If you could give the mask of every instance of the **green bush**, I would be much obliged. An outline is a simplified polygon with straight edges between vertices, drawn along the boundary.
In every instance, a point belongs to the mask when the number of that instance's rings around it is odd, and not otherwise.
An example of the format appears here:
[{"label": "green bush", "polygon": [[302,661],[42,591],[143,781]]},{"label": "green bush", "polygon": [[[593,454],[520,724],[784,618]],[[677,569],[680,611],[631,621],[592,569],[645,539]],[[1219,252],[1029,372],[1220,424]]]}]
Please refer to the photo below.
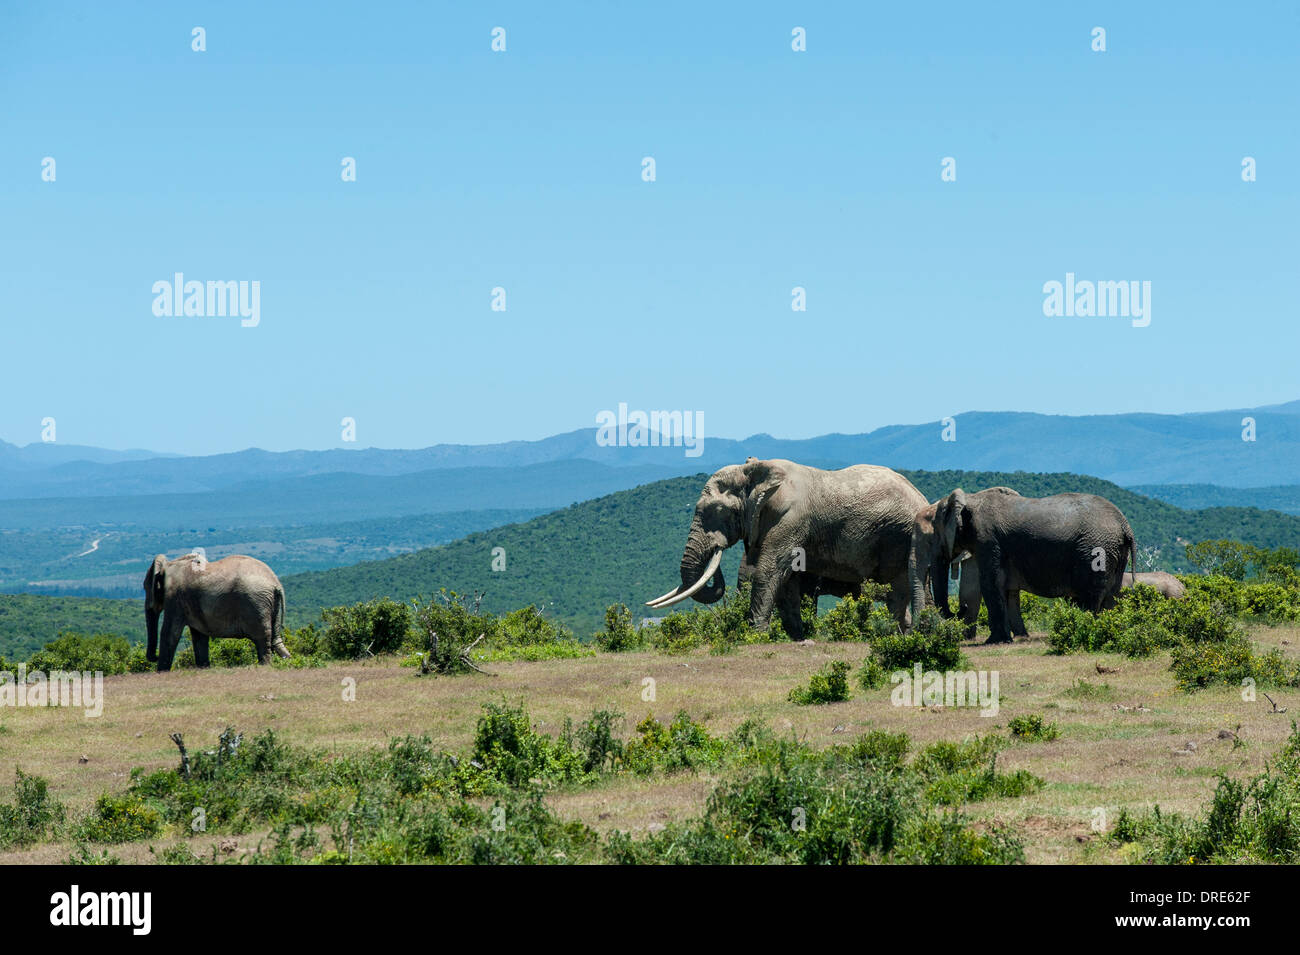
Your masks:
[{"label": "green bush", "polygon": [[1215,685],[1239,686],[1248,678],[1261,686],[1300,686],[1300,666],[1290,663],[1276,647],[1262,655],[1256,653],[1252,644],[1243,637],[1216,643],[1189,643],[1174,647],[1171,653],[1171,667],[1180,688],[1189,692]]},{"label": "green bush", "polygon": [[848,674],[851,665],[844,661],[833,661],[823,670],[813,674],[808,685],[796,687],[789,692],[788,700],[800,705],[822,704],[847,701],[850,697]]},{"label": "green bush", "polygon": [[330,658],[350,660],[364,656],[395,652],[407,641],[411,627],[411,612],[407,605],[388,598],[379,598],[349,606],[322,609],[324,629],[320,637],[320,647]]},{"label": "green bush", "polygon": [[99,672],[109,675],[146,671],[154,667],[146,660],[143,646],[130,644],[124,637],[107,634],[86,635],[71,631],[61,631],[56,638],[34,653],[27,663],[28,670],[49,673],[56,671]]},{"label": "green bush", "polygon": [[750,589],[747,583],[728,593],[717,603],[695,607],[688,611],[676,611],[667,615],[644,631],[651,647],[659,651],[672,654],[685,652],[704,646],[711,646],[715,652],[724,652],[739,644],[767,642],[785,638],[778,621],[773,619],[768,633],[762,633],[749,626],[745,619],[750,607]]},{"label": "green bush", "polygon": [[1043,780],[1022,769],[1009,774],[1000,772],[996,767],[997,755],[1004,742],[992,736],[982,736],[960,743],[944,741],[932,744],[920,752],[914,762],[915,769],[924,781],[928,798],[937,804],[954,805],[996,797],[1011,798],[1033,793],[1043,786]]},{"label": "green bush", "polygon": [[1247,864],[1269,863],[1294,864],[1300,861],[1300,735],[1294,723],[1287,741],[1259,775],[1244,783],[1221,775],[1208,808],[1197,818],[1162,813],[1158,806],[1149,812],[1135,815],[1123,810],[1109,836],[1113,842],[1133,845],[1138,860],[1159,864],[1187,864],[1210,863]]},{"label": "green bush", "polygon": [[571,782],[582,778],[588,773],[583,756],[574,751],[568,738],[554,739],[533,729],[528,715],[524,707],[487,703],[477,723],[474,741],[474,760],[482,765],[486,772],[507,785],[519,787],[534,782],[541,784]]},{"label": "green bush", "polygon": [[437,673],[450,674],[471,671],[465,657],[471,647],[482,648],[481,638],[496,637],[499,622],[493,615],[479,612],[477,604],[473,610],[467,607],[462,596],[444,589],[425,602],[414,600],[414,635],[411,646],[422,654],[425,668]]},{"label": "green bush", "polygon": [[864,594],[859,597],[847,596],[840,599],[827,613],[818,627],[821,638],[831,641],[871,641],[879,637],[898,633],[897,622],[882,601],[889,590],[888,586],[868,581],[863,586]]},{"label": "green bush", "polygon": [[0,804],[0,849],[27,845],[42,838],[65,820],[65,810],[61,803],[51,798],[48,791],[48,782],[42,777],[29,775],[17,768],[14,786],[14,800],[12,804],[6,803]]},{"label": "green bush", "polygon": [[906,634],[896,632],[875,637],[871,645],[871,656],[885,674],[910,669],[919,663],[924,671],[944,671],[965,669],[965,660],[960,649],[964,629],[958,620],[942,618],[934,608],[926,608],[911,631]]},{"label": "green bush", "polygon": [[748,755],[748,767],[736,778],[721,782],[710,797],[704,816],[637,841],[618,831],[608,838],[604,852],[611,861],[624,863],[709,864],[838,864],[876,862],[926,862],[938,864],[1006,863],[1022,861],[1023,853],[1017,839],[1001,830],[979,832],[958,814],[935,809],[927,799],[920,774],[902,764],[907,741],[887,734],[870,734],[855,745],[818,752],[794,741],[767,739]]},{"label": "green bush", "polygon": [[633,626],[631,612],[626,605],[621,603],[608,606],[605,612],[605,630],[593,636],[593,642],[604,652],[624,652],[641,649],[645,642],[643,633]]},{"label": "green bush", "polygon": [[712,737],[705,728],[691,719],[685,711],[679,711],[667,727],[652,715],[647,715],[636,727],[637,736],[623,746],[622,764],[633,773],[647,775],[654,771],[673,772],[717,765],[724,757],[728,749],[727,741]]},{"label": "green bush", "polygon": [[1008,724],[1011,736],[1015,739],[1026,741],[1051,741],[1059,738],[1059,729],[1056,724],[1047,722],[1040,716],[1035,714],[1013,717]]},{"label": "green bush", "polygon": [[136,840],[157,834],[162,827],[162,819],[158,811],[137,796],[131,794],[115,796],[106,793],[99,796],[92,811],[81,821],[77,831],[77,837],[90,842],[109,843],[118,843]]}]

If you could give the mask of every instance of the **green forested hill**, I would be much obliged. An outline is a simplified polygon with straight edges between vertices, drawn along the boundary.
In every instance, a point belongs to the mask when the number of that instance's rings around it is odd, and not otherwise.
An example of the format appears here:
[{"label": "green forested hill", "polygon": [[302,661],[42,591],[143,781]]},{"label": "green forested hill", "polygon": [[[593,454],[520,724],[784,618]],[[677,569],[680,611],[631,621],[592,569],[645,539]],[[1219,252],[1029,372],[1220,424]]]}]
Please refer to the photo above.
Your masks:
[{"label": "green forested hill", "polygon": [[0,594],[0,657],[14,661],[23,660],[55,638],[61,630],[73,630],[88,634],[109,633],[125,636],[133,642],[143,643],[145,639],[145,622],[142,599],[133,600],[17,594]]},{"label": "green forested hill", "polygon": [[[471,535],[446,545],[379,561],[284,577],[291,627],[315,620],[321,608],[383,596],[404,600],[446,588],[465,593],[484,590],[486,608],[501,612],[534,602],[583,637],[600,627],[605,606],[619,601],[641,612],[643,602],[677,585],[678,567],[693,508],[706,474],[664,480],[575,505],[526,521]],[[1183,543],[1227,537],[1263,547],[1300,546],[1300,517],[1249,508],[1212,508],[1188,512],[1095,478],[1073,474],[955,472],[904,472],[931,501],[959,486],[971,491],[998,484],[1013,487],[1028,496],[1043,496],[1069,490],[1097,493],[1115,502],[1128,515],[1143,551],[1159,549],[1155,567],[1187,571]],[[144,629],[140,602],[0,595],[0,654],[16,655],[15,647],[38,647],[62,629],[116,632],[141,641]],[[729,550],[722,564],[729,583],[734,583],[741,548]],[[505,548],[506,570],[492,571],[492,552],[495,547]]]},{"label": "green forested hill", "polygon": [[[677,572],[694,505],[707,474],[645,485],[431,549],[387,560],[295,576],[286,580],[292,620],[307,621],[319,608],[385,594],[400,599],[446,587],[462,592],[486,591],[485,605],[497,612],[532,602],[546,602],[548,612],[583,636],[599,627],[605,606],[618,601],[638,610],[644,600],[657,596],[679,583]],[[1002,484],[1031,497],[1071,491],[1097,493],[1111,500],[1127,514],[1143,551],[1159,551],[1154,566],[1172,570],[1188,570],[1182,543],[1228,537],[1261,546],[1300,546],[1300,517],[1240,507],[1184,511],[1166,503],[1141,496],[1100,479],[1080,475],[952,471],[904,472],[931,501],[959,486],[971,491]],[[722,569],[733,584],[741,550],[735,546],[725,556]],[[504,572],[491,571],[491,551],[498,546],[505,548],[508,563]]]}]

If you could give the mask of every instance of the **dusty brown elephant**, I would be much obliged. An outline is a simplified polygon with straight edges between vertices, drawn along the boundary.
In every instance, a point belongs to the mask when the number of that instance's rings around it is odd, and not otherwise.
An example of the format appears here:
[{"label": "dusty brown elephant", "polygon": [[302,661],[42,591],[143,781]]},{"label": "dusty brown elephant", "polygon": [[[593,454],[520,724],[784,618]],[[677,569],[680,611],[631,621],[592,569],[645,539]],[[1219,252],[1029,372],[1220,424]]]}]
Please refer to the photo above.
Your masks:
[{"label": "dusty brown elephant", "polygon": [[820,577],[822,594],[845,594],[869,579],[892,586],[886,603],[902,627],[909,626],[908,556],[914,516],[927,500],[908,480],[888,468],[863,464],[829,472],[782,459],[764,460],[750,458],[745,464],[725,467],[711,475],[698,501],[679,570],[681,585],[646,604],[658,610],[689,598],[708,604],[719,600],[726,589],[719,567],[723,550],[743,540],[746,552],[741,577],[751,582],[751,603],[747,619],[757,629],[766,629],[775,608],[789,637],[801,640],[800,587]]},{"label": "dusty brown elephant", "polygon": [[[285,658],[291,656],[283,641],[284,591],[279,579],[265,563],[249,556],[233,555],[213,562],[193,553],[170,561],[160,553],[154,560],[144,580],[147,639],[146,656],[161,673],[170,669],[183,631],[188,625],[198,667],[209,666],[209,638],[247,638],[254,643],[260,664],[269,664],[272,651]],[[158,626],[160,614],[162,618],[161,641]]]}]

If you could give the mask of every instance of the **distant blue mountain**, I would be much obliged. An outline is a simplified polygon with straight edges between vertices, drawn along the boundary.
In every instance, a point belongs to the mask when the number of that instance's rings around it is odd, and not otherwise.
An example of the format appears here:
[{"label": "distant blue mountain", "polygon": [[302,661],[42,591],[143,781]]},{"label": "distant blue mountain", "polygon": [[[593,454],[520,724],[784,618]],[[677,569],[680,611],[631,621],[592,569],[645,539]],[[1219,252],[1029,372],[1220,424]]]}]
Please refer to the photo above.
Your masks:
[{"label": "distant blue mountain", "polygon": [[[708,471],[749,456],[784,457],[829,467],[868,462],[902,469],[1067,472],[1095,475],[1123,485],[1206,484],[1242,488],[1300,484],[1300,400],[1261,408],[1177,415],[1129,414],[1072,417],[1016,412],[967,412],[955,417],[955,441],[943,441],[944,424],[893,425],[862,434],[829,434],[807,439],[779,439],[763,433],[739,440],[706,437],[700,457],[687,457],[682,447],[622,447],[598,445],[594,427],[537,440],[483,445],[441,445],[415,450],[375,449],[269,452],[257,449],[200,457],[165,456],[146,452],[115,452],[47,444],[20,448],[0,442],[0,499],[210,493],[256,482],[273,482],[337,473],[389,477],[442,469],[513,468],[561,462],[592,462],[608,468],[653,468],[662,476]],[[1242,441],[1243,419],[1254,418],[1255,441]]]}]

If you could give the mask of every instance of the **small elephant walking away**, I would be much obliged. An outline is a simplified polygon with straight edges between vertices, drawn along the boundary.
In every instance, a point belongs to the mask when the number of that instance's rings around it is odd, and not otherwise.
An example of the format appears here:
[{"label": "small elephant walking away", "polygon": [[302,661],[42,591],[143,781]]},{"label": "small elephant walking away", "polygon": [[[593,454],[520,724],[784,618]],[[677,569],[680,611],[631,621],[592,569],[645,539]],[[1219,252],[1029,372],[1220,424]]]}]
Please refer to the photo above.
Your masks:
[{"label": "small elephant walking away", "polygon": [[[209,666],[209,638],[247,638],[254,643],[260,664],[269,664],[272,651],[284,658],[291,656],[283,640],[285,600],[283,587],[273,570],[260,560],[237,554],[213,562],[195,553],[171,560],[159,553],[144,578],[147,635],[146,658],[156,662],[159,673],[170,670],[183,631],[188,625],[198,667]],[[161,636],[159,630],[160,615],[162,619]]]}]

